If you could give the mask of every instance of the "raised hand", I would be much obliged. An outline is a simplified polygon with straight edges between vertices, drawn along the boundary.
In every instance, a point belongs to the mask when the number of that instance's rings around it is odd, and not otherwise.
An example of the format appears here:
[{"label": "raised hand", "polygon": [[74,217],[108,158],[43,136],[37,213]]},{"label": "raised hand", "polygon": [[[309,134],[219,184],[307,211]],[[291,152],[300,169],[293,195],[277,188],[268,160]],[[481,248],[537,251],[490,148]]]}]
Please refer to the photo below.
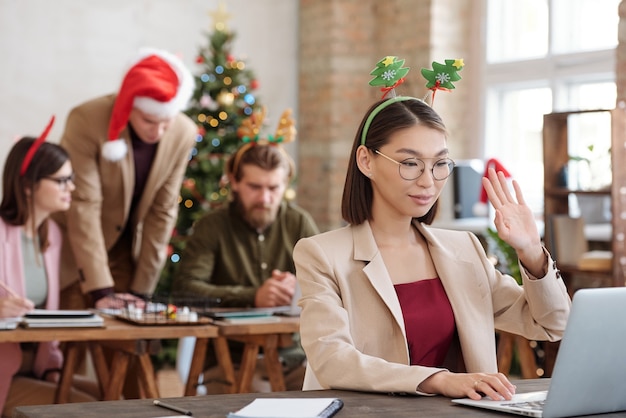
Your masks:
[{"label": "raised hand", "polygon": [[513,185],[515,192],[515,199],[510,193],[506,179],[503,173],[490,168],[488,172],[488,177],[483,177],[482,184],[495,210],[495,217],[494,221],[499,237],[515,249],[522,264],[536,277],[542,277],[546,272],[547,259],[543,251],[540,236],[532,212],[525,202],[519,184],[513,179]]}]

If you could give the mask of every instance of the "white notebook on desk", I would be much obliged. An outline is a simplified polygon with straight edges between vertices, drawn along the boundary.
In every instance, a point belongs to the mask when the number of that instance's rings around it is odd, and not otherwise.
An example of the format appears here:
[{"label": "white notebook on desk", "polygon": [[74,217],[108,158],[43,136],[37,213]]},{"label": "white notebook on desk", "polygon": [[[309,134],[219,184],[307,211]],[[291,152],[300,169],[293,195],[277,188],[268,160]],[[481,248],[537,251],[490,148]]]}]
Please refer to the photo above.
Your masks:
[{"label": "white notebook on desk", "polygon": [[24,315],[21,323],[26,328],[70,328],[93,327],[104,327],[104,320],[100,315],[88,310],[44,310],[36,309]]},{"label": "white notebook on desk", "polygon": [[[477,401],[466,398],[451,400],[455,403],[527,416],[547,418],[554,418],[622,411],[626,411],[626,380],[623,375],[626,370],[626,287],[609,288],[581,289],[574,294],[572,309],[558,353],[553,373],[548,391],[515,395],[512,401],[494,401],[487,398]],[[544,403],[540,409],[534,408],[532,404]]]}]

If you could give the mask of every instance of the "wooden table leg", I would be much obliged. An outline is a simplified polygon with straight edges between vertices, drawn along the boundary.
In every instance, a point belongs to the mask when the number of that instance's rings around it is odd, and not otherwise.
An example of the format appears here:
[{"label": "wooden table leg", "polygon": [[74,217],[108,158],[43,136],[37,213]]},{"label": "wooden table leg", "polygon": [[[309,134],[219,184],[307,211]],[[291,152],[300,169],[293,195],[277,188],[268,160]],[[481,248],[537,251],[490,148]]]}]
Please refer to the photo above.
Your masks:
[{"label": "wooden table leg", "polygon": [[155,374],[151,359],[149,353],[142,353],[136,357],[138,361],[139,365],[138,378],[145,395],[148,398],[158,398],[160,395],[156,383],[155,378]]},{"label": "wooden table leg", "polygon": [[103,350],[101,345],[97,343],[90,343],[89,346],[92,358],[93,363],[99,383],[101,396],[103,396],[107,387],[108,387],[110,378],[109,370]]},{"label": "wooden table leg", "polygon": [[197,386],[200,374],[202,373],[204,366],[206,354],[206,350],[208,345],[208,339],[204,338],[196,338],[191,362],[184,393],[184,396],[195,396],[197,393]]},{"label": "wooden table leg", "polygon": [[259,349],[259,345],[254,342],[246,342],[243,352],[239,373],[237,388],[237,393],[249,393],[251,389],[251,385],[255,372]]},{"label": "wooden table leg", "polygon": [[111,366],[111,371],[108,384],[104,391],[103,398],[105,400],[119,400],[121,396],[130,359],[131,354],[121,351],[116,351],[112,357]]},{"label": "wooden table leg", "polygon": [[266,336],[263,348],[265,364],[272,391],[285,391],[286,389],[282,368],[278,353],[278,348],[279,336],[275,334]]},{"label": "wooden table leg", "polygon": [[499,338],[497,348],[497,361],[498,371],[508,376],[510,372],[513,357],[514,345],[514,335],[506,332],[499,332]]},{"label": "wooden table leg", "polygon": [[229,386],[229,389],[227,393],[237,393],[238,387],[234,368],[227,341],[224,337],[218,337],[212,340],[217,360],[225,379]]},{"label": "wooden table leg", "polygon": [[56,404],[69,402],[69,396],[73,381],[73,376],[77,366],[80,349],[83,344],[72,342],[67,342],[65,350],[63,367],[59,383],[56,390],[54,402]]}]

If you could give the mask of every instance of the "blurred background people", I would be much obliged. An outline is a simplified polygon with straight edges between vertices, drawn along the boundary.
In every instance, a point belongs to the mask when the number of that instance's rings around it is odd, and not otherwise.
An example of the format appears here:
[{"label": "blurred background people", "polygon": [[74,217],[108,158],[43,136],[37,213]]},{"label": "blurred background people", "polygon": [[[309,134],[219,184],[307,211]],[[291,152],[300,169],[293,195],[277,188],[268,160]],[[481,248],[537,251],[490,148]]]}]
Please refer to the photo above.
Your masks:
[{"label": "blurred background people", "polygon": [[[34,308],[59,309],[59,271],[62,240],[61,232],[55,222],[48,218],[51,213],[68,210],[71,202],[71,193],[75,187],[73,182],[74,174],[67,152],[59,146],[44,141],[55,119],[52,118],[46,129],[39,138],[23,137],[16,142],[9,152],[3,171],[3,194],[0,208],[0,320],[21,316]],[[0,343],[0,409],[3,417],[10,417],[14,407],[23,405],[52,404],[64,358],[57,342],[37,343]],[[71,402],[93,401],[97,398],[73,388],[69,396]],[[87,388],[86,382],[76,379],[76,386]],[[92,393],[98,389],[92,383],[89,387]]]},{"label": "blurred background people", "polygon": [[197,126],[181,112],[187,105],[193,91],[194,79],[181,60],[167,51],[146,48],[140,50],[127,72],[117,93],[89,100],[73,109],[68,116],[60,144],[68,151],[74,166],[76,187],[70,209],[57,218],[64,231],[62,290],[62,306],[69,308],[92,306],[103,308],[115,306],[118,299],[134,300],[154,292],[166,255],[166,249],[178,212],[178,198],[183,177],[197,133]]},{"label": "blurred background people", "polygon": [[[296,288],[295,269],[292,257],[293,248],[298,239],[318,233],[318,228],[310,215],[302,209],[284,199],[285,192],[294,174],[294,163],[280,144],[263,140],[253,140],[239,147],[227,162],[226,171],[231,191],[231,200],[227,206],[209,212],[196,222],[182,254],[179,268],[174,285],[176,291],[189,295],[202,296],[221,299],[221,306],[232,307],[272,307],[290,305]],[[280,351],[288,373],[300,367],[305,357],[297,337],[292,347]],[[301,389],[302,379],[302,374],[292,379],[287,376],[286,383],[289,388]],[[234,362],[239,362],[241,355],[242,345],[230,342]],[[208,360],[209,367],[215,365],[215,358]],[[295,136],[295,128],[291,134]]]}]

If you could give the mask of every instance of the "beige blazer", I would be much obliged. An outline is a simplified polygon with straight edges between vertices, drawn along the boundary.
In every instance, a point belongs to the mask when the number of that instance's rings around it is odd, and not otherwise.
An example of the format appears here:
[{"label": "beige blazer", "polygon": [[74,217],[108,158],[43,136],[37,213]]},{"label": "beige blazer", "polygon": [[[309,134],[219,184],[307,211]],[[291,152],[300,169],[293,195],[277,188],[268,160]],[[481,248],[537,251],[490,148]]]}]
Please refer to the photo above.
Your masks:
[{"label": "beige blazer", "polygon": [[129,152],[121,161],[111,162],[104,159],[101,154],[102,145],[107,139],[108,126],[115,95],[110,95],[92,100],[75,108],[70,112],[60,144],[69,152],[76,177],[71,209],[54,218],[66,229],[63,256],[61,288],[65,288],[79,279],[76,268],[82,272],[81,287],[84,293],[97,289],[113,287],[114,283],[108,265],[108,253],[122,233],[127,222],[131,223],[135,232],[132,245],[133,256],[136,262],[134,276],[129,290],[149,295],[154,290],[166,256],[166,249],[178,214],[178,198],[183,177],[197,133],[197,127],[189,118],[182,114],[177,115],[161,139],[134,219],[128,219],[134,184],[134,166],[131,143],[128,130],[122,131],[121,136],[127,141]]},{"label": "beige blazer", "polygon": [[[409,356],[402,312],[392,283],[368,223],[357,226],[351,226],[300,240],[293,249],[297,278],[302,290],[301,338],[308,362],[303,389],[347,389],[368,391],[416,393],[416,388],[423,380],[442,369],[409,365]],[[479,240],[469,232],[442,230],[415,223],[415,227],[425,237],[436,268],[451,304],[455,317],[461,356],[449,359],[450,369],[454,371],[497,373],[494,329],[520,334],[530,339],[555,341],[560,339],[565,328],[571,302],[563,282],[551,259],[547,276],[535,281],[523,270],[523,288],[513,278],[499,273],[487,258]]]}]

